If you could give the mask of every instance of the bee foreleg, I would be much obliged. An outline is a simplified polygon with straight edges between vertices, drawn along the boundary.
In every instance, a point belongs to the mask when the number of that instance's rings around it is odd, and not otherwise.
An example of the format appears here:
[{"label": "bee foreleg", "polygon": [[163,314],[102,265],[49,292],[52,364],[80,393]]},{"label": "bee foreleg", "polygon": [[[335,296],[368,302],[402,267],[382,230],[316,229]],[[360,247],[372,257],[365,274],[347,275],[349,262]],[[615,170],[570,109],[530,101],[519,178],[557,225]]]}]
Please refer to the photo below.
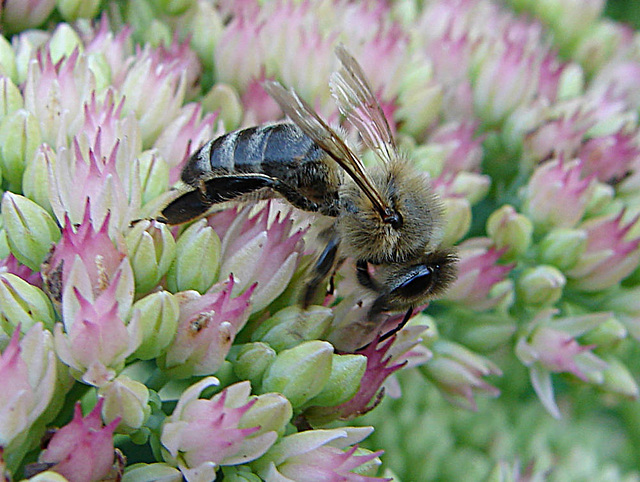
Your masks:
[{"label": "bee foreleg", "polygon": [[395,334],[401,330],[406,324],[413,315],[413,308],[409,308],[405,314],[402,320],[398,325],[381,336],[379,340],[380,341],[387,339]]},{"label": "bee foreleg", "polygon": [[326,246],[314,264],[314,274],[307,284],[302,302],[305,308],[310,305],[319,286],[332,270],[336,263],[336,257],[339,245],[339,238],[336,236],[332,236],[328,241]]},{"label": "bee foreleg", "polygon": [[358,260],[356,264],[357,274],[357,278],[359,282],[362,286],[366,288],[378,292],[382,291],[380,286],[371,276],[368,267],[368,263],[363,260]]}]

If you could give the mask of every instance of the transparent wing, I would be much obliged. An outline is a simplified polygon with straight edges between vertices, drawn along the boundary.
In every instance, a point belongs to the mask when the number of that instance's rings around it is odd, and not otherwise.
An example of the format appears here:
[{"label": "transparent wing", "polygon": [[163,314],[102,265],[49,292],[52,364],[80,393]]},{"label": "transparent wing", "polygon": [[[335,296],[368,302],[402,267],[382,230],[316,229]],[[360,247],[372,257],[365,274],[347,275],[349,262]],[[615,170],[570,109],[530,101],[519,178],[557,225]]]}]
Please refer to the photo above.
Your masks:
[{"label": "transparent wing", "polygon": [[350,55],[341,43],[336,49],[336,53],[341,63],[341,68],[332,74],[329,82],[331,91],[340,111],[359,132],[365,144],[385,163],[397,158],[397,150],[393,136],[386,117],[375,95],[374,95],[364,72],[354,57]]},{"label": "transparent wing", "polygon": [[386,205],[382,197],[372,182],[360,160],[336,133],[313,109],[309,104],[299,97],[295,91],[285,89],[280,83],[273,81],[264,82],[264,88],[279,105],[286,115],[307,135],[336,161],[356,183],[370,200],[383,219],[387,219],[392,213],[390,207]]}]

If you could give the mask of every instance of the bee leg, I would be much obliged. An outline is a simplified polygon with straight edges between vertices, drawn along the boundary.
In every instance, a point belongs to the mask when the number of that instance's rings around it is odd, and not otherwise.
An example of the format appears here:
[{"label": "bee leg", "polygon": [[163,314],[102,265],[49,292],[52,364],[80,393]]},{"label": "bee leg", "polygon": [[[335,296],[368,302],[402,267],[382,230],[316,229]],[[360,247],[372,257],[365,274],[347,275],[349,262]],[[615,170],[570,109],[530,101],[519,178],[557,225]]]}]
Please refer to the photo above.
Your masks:
[{"label": "bee leg", "polygon": [[395,334],[403,328],[409,320],[413,314],[413,308],[409,308],[405,314],[401,322],[395,327],[380,337],[379,341],[383,341],[387,339]]},{"label": "bee leg", "polygon": [[302,301],[304,308],[308,307],[312,302],[319,285],[326,279],[336,262],[336,257],[339,245],[339,238],[336,236],[332,236],[328,241],[326,246],[321,254],[316,261],[314,267],[314,275],[307,284]]},{"label": "bee leg", "polygon": [[379,284],[371,277],[368,267],[368,263],[363,260],[358,260],[356,264],[357,278],[360,284],[364,287],[371,290],[376,292],[380,292],[381,288]]},{"label": "bee leg", "polygon": [[255,173],[248,173],[240,175],[218,176],[200,183],[194,190],[187,192],[170,203],[164,208],[159,219],[171,224],[180,224],[194,219],[206,213],[213,204],[230,201],[264,188],[269,188],[279,193],[294,206],[307,211],[317,211],[318,207],[316,203],[307,199],[294,189],[280,180],[263,174]]}]

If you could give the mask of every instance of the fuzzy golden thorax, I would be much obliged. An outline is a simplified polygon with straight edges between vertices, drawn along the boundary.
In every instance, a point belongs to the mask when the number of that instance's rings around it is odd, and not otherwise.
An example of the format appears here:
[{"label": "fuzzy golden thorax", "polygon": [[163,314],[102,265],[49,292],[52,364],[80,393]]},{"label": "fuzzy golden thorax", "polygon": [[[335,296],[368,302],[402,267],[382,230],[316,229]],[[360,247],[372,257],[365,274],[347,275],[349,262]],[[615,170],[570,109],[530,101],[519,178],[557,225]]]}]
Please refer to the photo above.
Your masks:
[{"label": "fuzzy golden thorax", "polygon": [[343,255],[374,264],[404,262],[420,256],[436,248],[442,238],[442,208],[425,175],[417,172],[410,164],[399,159],[370,171],[371,179],[384,199],[392,209],[399,213],[402,218],[401,226],[397,229],[384,222],[369,199],[355,183],[347,179],[340,191],[341,211],[336,227],[341,239],[341,249]]}]

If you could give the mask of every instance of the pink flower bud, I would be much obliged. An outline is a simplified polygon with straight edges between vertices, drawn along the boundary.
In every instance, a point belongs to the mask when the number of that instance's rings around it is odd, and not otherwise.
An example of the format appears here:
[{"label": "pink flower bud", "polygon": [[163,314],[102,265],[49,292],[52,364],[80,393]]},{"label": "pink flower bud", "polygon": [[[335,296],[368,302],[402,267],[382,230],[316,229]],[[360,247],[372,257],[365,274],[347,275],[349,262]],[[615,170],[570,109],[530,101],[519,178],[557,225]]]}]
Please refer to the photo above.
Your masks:
[{"label": "pink flower bud", "polygon": [[188,479],[191,472],[210,473],[215,478],[215,468],[220,465],[235,465],[249,462],[263,455],[279,436],[275,431],[262,432],[259,426],[245,427],[243,423],[243,417],[256,403],[257,399],[249,399],[250,387],[248,383],[232,385],[208,400],[197,398],[205,388],[219,383],[214,377],[208,377],[188,388],[181,396],[172,415],[168,417],[162,429],[161,442],[168,453],[165,458],[178,466]]},{"label": "pink flower bud", "polygon": [[[63,393],[56,393],[56,385],[63,381],[58,379],[57,368],[58,363],[53,347],[51,333],[43,329],[42,324],[35,324],[20,341],[20,326],[15,329],[8,345],[0,355],[0,445],[4,447],[4,459],[17,464],[30,448],[28,444],[30,440],[26,438],[26,431],[30,430],[35,421],[39,419],[52,401],[53,397]],[[25,438],[28,443],[24,446]]]},{"label": "pink flower bud", "polygon": [[587,234],[587,244],[583,255],[566,274],[571,281],[570,287],[582,291],[598,291],[613,286],[629,275],[640,264],[640,237],[629,237],[628,234],[638,221],[638,215],[626,223],[623,219],[626,213],[623,209],[616,217],[605,216],[592,219],[585,222],[579,227]]},{"label": "pink flower bud", "polygon": [[292,233],[293,221],[290,208],[283,217],[279,211],[275,214],[275,218],[270,221],[271,214],[278,209],[276,204],[270,202],[253,216],[249,218],[250,207],[242,210],[225,234],[222,243],[220,278],[233,274],[236,284],[234,290],[238,293],[257,283],[252,302],[254,313],[264,308],[283,292],[289,283],[298,265],[304,246],[303,236],[307,230],[299,229]]},{"label": "pink flower bud", "polygon": [[[487,240],[480,238],[474,238],[461,244],[459,254],[460,258],[458,270],[458,278],[443,297],[443,299],[460,303],[474,310],[481,311],[490,309],[508,298],[514,289],[506,277],[513,268],[515,264],[502,265],[496,264],[503,252],[489,245]],[[493,288],[503,283],[509,283],[504,289],[492,292]]]},{"label": "pink flower bud", "polygon": [[179,299],[180,314],[176,336],[166,353],[159,361],[161,367],[175,377],[184,378],[196,375],[209,375],[215,373],[222,364],[237,334],[247,321],[250,311],[250,298],[256,286],[250,287],[243,295],[231,298],[235,282],[234,278],[230,277],[229,281],[221,285],[216,285],[216,289],[223,290],[200,295],[194,291],[184,292],[175,296]]},{"label": "pink flower bud", "polygon": [[553,227],[572,228],[581,220],[594,191],[593,177],[583,177],[583,163],[578,159],[566,162],[561,158],[541,164],[534,172],[526,189],[525,205],[524,209],[530,219],[540,228],[545,230]]},{"label": "pink flower bud", "polygon": [[63,475],[71,482],[80,482],[90,480],[99,480],[106,476],[114,464],[114,456],[113,433],[120,420],[116,419],[107,426],[103,426],[101,418],[102,399],[100,399],[92,411],[86,417],[82,417],[80,403],[76,404],[73,419],[70,423],[58,430],[51,439],[46,449],[39,458],[39,462],[55,464],[49,469]]}]

